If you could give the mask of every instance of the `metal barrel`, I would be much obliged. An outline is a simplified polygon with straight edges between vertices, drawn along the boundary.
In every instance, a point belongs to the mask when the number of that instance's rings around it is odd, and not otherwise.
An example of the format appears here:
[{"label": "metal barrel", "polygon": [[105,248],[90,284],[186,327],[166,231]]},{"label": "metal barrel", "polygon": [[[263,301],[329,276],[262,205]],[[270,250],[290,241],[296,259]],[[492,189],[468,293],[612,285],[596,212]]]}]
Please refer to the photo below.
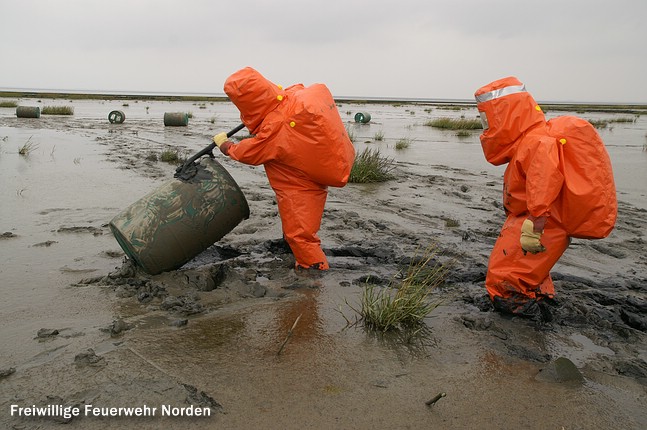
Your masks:
[{"label": "metal barrel", "polygon": [[36,106],[18,106],[16,109],[16,116],[19,118],[39,118],[40,116],[40,107]]},{"label": "metal barrel", "polygon": [[166,112],[164,115],[164,126],[187,126],[189,121],[189,117],[188,113],[180,112]]},{"label": "metal barrel", "polygon": [[370,122],[371,118],[371,114],[364,112],[359,112],[354,115],[355,122],[360,123],[366,123]]},{"label": "metal barrel", "polygon": [[122,124],[125,120],[126,117],[123,111],[115,110],[114,110],[109,113],[108,118],[109,122],[113,124]]},{"label": "metal barrel", "polygon": [[146,272],[152,275],[179,268],[234,229],[241,221],[249,217],[249,208],[244,195],[234,180],[221,164],[212,159],[203,158],[198,166],[198,172],[194,178],[189,181],[174,179],[164,184],[128,207],[112,219],[109,226],[118,243],[127,255]]}]

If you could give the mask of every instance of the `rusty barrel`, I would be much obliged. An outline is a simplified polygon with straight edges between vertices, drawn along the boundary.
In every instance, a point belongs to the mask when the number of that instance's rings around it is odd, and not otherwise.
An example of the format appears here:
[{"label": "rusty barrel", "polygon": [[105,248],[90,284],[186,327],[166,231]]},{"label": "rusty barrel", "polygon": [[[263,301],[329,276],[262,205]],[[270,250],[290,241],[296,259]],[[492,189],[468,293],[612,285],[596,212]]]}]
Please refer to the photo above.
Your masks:
[{"label": "rusty barrel", "polygon": [[132,260],[146,272],[152,275],[179,268],[234,229],[241,221],[249,217],[249,208],[244,195],[232,177],[220,163],[210,158],[203,158],[198,166],[198,173],[188,181],[174,179],[169,181],[131,205],[113,218],[109,225],[113,234],[123,250]]},{"label": "rusty barrel", "polygon": [[189,117],[188,113],[180,112],[166,112],[164,115],[164,126],[187,126],[189,121]]}]

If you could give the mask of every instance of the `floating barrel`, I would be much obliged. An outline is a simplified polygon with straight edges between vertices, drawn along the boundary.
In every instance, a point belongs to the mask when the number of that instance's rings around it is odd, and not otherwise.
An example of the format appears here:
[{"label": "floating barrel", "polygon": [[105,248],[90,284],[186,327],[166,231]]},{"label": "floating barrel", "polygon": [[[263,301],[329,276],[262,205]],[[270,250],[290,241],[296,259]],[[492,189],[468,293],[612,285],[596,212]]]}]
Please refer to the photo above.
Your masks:
[{"label": "floating barrel", "polygon": [[356,123],[366,123],[370,122],[371,119],[371,115],[368,113],[363,112],[359,112],[355,114],[354,118]]},{"label": "floating barrel", "polygon": [[16,116],[20,118],[39,118],[40,116],[40,107],[36,106],[18,106],[16,109]]},{"label": "floating barrel", "polygon": [[187,113],[181,112],[168,112],[164,114],[164,126],[188,126],[189,117]]},{"label": "floating barrel", "polygon": [[109,112],[108,118],[110,123],[115,124],[122,124],[125,120],[125,115],[123,111],[116,110]]},{"label": "floating barrel", "polygon": [[221,164],[211,158],[202,158],[196,175],[190,180],[173,179],[134,203],[112,219],[109,225],[114,236],[126,254],[145,271],[152,275],[179,268],[234,229],[241,221],[249,217],[249,208],[244,195],[234,180]]}]

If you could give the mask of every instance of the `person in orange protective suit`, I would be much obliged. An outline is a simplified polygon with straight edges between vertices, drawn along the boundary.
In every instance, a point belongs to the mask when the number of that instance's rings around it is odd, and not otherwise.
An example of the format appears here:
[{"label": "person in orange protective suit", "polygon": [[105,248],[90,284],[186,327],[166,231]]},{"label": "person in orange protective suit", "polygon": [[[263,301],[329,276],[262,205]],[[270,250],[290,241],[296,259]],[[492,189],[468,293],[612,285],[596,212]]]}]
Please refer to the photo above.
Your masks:
[{"label": "person in orange protective suit", "polygon": [[519,80],[514,77],[508,77],[493,82],[477,90],[475,95],[484,130],[480,138],[486,160],[495,165],[508,164],[504,174],[503,201],[507,217],[490,256],[486,281],[486,288],[496,310],[506,314],[550,319],[550,312],[546,304],[551,302],[556,292],[549,272],[570,244],[570,237],[602,238],[607,236],[615,224],[617,205],[613,176],[609,157],[597,133],[590,124],[580,118],[564,116],[547,121],[541,109]]},{"label": "person in orange protective suit", "polygon": [[295,84],[285,89],[272,83],[253,68],[247,67],[234,73],[225,81],[224,91],[239,110],[242,121],[253,137],[241,140],[237,145],[228,140],[225,133],[220,133],[212,138],[222,153],[245,164],[256,165],[263,164],[270,184],[275,192],[284,236],[294,255],[297,268],[327,270],[329,265],[320,244],[318,235],[329,186],[343,187],[347,183],[354,160],[355,152],[332,96],[324,84],[314,84],[308,87],[301,84]]}]

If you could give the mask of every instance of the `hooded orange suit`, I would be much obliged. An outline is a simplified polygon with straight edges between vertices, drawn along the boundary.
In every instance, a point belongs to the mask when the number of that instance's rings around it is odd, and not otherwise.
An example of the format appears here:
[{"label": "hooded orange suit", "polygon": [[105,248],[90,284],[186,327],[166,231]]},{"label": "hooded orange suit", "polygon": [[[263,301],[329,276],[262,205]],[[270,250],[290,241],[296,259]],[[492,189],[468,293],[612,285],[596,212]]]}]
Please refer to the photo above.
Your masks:
[{"label": "hooded orange suit", "polygon": [[[609,158],[599,137],[590,124],[574,117],[560,117],[566,121],[556,119],[546,122],[543,112],[521,82],[512,76],[491,83],[477,90],[475,94],[484,129],[480,138],[485,158],[494,165],[508,164],[504,174],[503,201],[507,217],[490,257],[486,279],[486,289],[496,308],[513,313],[521,312],[528,303],[555,296],[554,286],[549,272],[570,244],[570,237],[604,237],[609,234],[615,222],[617,207],[613,177]],[[541,233],[541,243],[546,250],[535,254],[524,252],[520,243],[522,224],[527,218],[534,222],[535,231]],[[587,126],[583,141],[585,150],[574,152],[565,138],[557,138],[551,132],[560,128],[573,129],[570,123]],[[557,126],[565,122],[570,125],[566,127]],[[577,197],[585,192],[586,198]]]},{"label": "hooded orange suit", "polygon": [[269,182],[275,192],[284,235],[296,259],[296,266],[306,268],[315,267],[323,270],[330,268],[321,247],[318,233],[327,196],[327,186],[342,187],[347,183],[354,160],[355,152],[332,96],[324,84],[315,84],[308,87],[298,84],[283,89],[269,81],[253,68],[247,67],[231,75],[224,84],[224,91],[240,111],[241,120],[254,136],[227,147],[226,152],[231,158],[250,165],[264,165]]}]

